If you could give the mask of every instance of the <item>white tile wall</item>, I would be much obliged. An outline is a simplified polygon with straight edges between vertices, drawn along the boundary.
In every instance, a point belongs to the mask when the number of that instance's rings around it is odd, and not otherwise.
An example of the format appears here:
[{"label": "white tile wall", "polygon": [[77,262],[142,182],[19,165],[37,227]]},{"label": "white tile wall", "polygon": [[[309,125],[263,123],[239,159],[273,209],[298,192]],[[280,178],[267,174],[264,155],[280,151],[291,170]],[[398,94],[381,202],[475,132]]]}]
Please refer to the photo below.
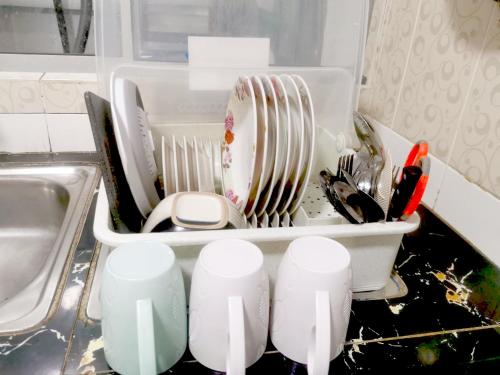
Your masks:
[{"label": "white tile wall", "polygon": [[52,152],[58,152],[79,151],[84,152],[91,151],[95,152],[96,151],[88,116],[87,114],[45,114],[51,145]]},{"label": "white tile wall", "polygon": [[46,113],[87,113],[83,95],[85,91],[97,92],[97,78],[95,74],[69,74],[47,73],[42,78],[40,82],[44,106]]},{"label": "white tile wall", "polygon": [[466,105],[467,110],[462,118],[451,156],[451,165],[468,179],[500,198],[500,6],[495,9],[486,37],[478,68],[475,73]]},{"label": "white tile wall", "polygon": [[47,127],[44,114],[0,114],[0,152],[22,153],[23,152],[47,152],[51,151]]},{"label": "white tile wall", "polygon": [[[429,143],[430,151],[442,161],[448,163],[467,178],[500,199],[500,123],[499,119],[500,45],[500,7],[491,0],[402,0],[398,1],[374,0],[374,11],[378,28],[372,27],[368,36],[365,63],[369,68],[365,72],[368,76],[368,86],[361,92],[360,109],[411,141],[426,139]],[[409,31],[413,23],[414,27],[413,35],[409,38]],[[373,51],[380,51],[378,59]]]},{"label": "white tile wall", "polygon": [[423,139],[428,140],[430,149],[436,156],[447,162],[453,146],[453,141],[458,128],[466,100],[484,41],[488,25],[493,10],[499,7],[492,1],[484,0],[480,1],[462,0],[451,1],[437,0],[422,0],[421,8],[416,17],[417,27],[411,43],[408,67],[402,81],[400,98],[392,126],[394,130],[412,141]]},{"label": "white tile wall", "polygon": [[62,73],[0,72],[0,113],[87,113],[83,95],[87,91],[91,91],[98,94],[97,74],[83,73]]},{"label": "white tile wall", "polygon": [[44,73],[26,73],[0,72],[0,113],[43,113],[44,111],[39,82]]},{"label": "white tile wall", "polygon": [[1,117],[0,126],[0,152],[32,152],[95,151],[92,134],[88,118],[83,94],[87,91],[98,93],[97,79],[96,74],[84,73],[54,73],[32,72],[0,72],[0,113]]},{"label": "white tile wall", "polygon": [[[370,31],[375,34],[368,37],[367,51],[372,51],[367,57],[368,86],[361,91],[360,110],[386,126],[377,126],[394,159],[402,161],[413,142],[425,138],[429,143],[431,155],[431,175],[423,202],[432,209],[496,264],[500,266],[500,225],[497,217],[500,206],[500,6],[490,0],[375,0],[374,13],[378,10],[377,27]],[[373,51],[382,50],[378,56]],[[413,34],[408,33],[413,25]]]},{"label": "white tile wall", "polygon": [[383,30],[383,42],[380,47],[381,51],[380,56],[377,62],[377,66],[373,68],[373,75],[367,79],[373,91],[369,113],[386,125],[392,124],[398,102],[401,83],[405,75],[405,72],[408,61],[408,53],[415,30],[416,20],[414,16],[418,12],[420,1],[414,0],[405,0],[403,1],[391,2],[386,11]]},{"label": "white tile wall", "polygon": [[[423,198],[423,203],[458,232],[461,236],[475,247],[494,263],[500,266],[500,251],[498,215],[500,211],[500,200],[468,180],[458,172],[431,154],[431,172],[426,192]],[[371,121],[380,135],[386,147],[391,150],[393,162],[402,166],[413,143],[393,130],[370,118]]]},{"label": "white tile wall", "polygon": [[439,195],[433,208],[435,213],[439,216],[451,226],[463,237],[476,247],[483,254],[498,266],[500,266],[500,239],[499,234],[500,226],[499,222],[500,204],[500,200],[475,184],[470,182],[458,172],[452,168],[447,168],[444,180],[441,187]]}]

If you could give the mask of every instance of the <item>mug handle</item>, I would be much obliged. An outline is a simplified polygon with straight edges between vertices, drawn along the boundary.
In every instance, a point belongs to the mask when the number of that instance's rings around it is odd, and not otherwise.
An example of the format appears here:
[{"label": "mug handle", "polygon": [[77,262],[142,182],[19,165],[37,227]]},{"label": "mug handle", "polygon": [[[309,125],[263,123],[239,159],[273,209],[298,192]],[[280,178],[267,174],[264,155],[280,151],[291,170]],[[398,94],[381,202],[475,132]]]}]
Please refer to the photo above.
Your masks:
[{"label": "mug handle", "polygon": [[151,299],[141,299],[136,302],[137,328],[138,353],[139,355],[139,370],[140,375],[157,375],[154,328],[153,305]]},{"label": "mug handle", "polygon": [[245,340],[244,320],[243,301],[241,296],[232,296],[228,298],[228,326],[229,330],[228,345],[228,351],[226,359],[226,369],[227,375],[241,375],[245,374],[246,365]]},{"label": "mug handle", "polygon": [[315,324],[312,331],[308,351],[307,370],[309,375],[327,375],[329,370],[331,347],[331,337],[332,331],[331,322],[330,299],[329,291],[316,291],[315,298]]}]

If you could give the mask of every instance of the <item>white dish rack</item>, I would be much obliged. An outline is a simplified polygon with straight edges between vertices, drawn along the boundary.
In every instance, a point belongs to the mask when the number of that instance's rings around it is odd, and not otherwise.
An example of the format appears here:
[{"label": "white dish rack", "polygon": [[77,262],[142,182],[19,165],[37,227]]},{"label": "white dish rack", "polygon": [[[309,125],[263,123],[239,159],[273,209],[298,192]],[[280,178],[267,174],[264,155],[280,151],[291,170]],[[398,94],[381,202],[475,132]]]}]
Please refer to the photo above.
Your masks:
[{"label": "white dish rack", "polygon": [[[318,235],[333,238],[345,245],[352,256],[353,292],[382,289],[388,281],[403,235],[416,229],[420,222],[416,213],[407,222],[373,223],[358,225],[348,224],[335,212],[317,184],[318,172],[326,167],[336,171],[338,155],[353,147],[352,111],[356,106],[359,92],[368,15],[368,2],[364,0],[329,0],[318,2],[295,0],[260,2],[246,2],[242,0],[228,0],[233,6],[216,6],[219,2],[174,2],[153,0],[100,0],[95,2],[96,46],[101,93],[108,99],[113,76],[132,80],[139,88],[150,121],[159,165],[167,194],[184,190],[204,190],[220,192],[222,187],[213,170],[218,160],[204,159],[220,142],[227,103],[233,84],[239,76],[261,74],[298,74],[306,81],[314,104],[317,140],[311,180],[301,206],[291,218],[288,213],[263,218],[259,221],[254,217],[250,218],[248,228],[206,231],[123,234],[113,232],[104,185],[99,191],[93,231],[97,239],[111,249],[126,242],[155,240],[168,244],[174,249],[184,274],[188,292],[193,267],[201,248],[211,241],[223,238],[239,238],[253,242],[263,250],[272,288],[281,258],[291,240],[304,236]],[[235,45],[242,47],[245,56],[268,55],[268,65],[238,61],[239,52],[231,50],[230,59],[221,62],[216,52],[205,61],[190,61],[189,38],[192,34],[209,38],[211,46],[218,43],[224,47],[223,37],[240,38]],[[268,43],[268,51],[254,51],[246,42],[247,38],[261,38]],[[168,23],[177,15],[182,15],[183,23]],[[308,28],[299,26],[308,21]],[[228,53],[222,47],[218,52]]]},{"label": "white dish rack", "polygon": [[[256,244],[262,249],[272,285],[275,278],[278,265],[291,240],[304,236],[324,236],[336,239],[347,247],[352,256],[353,278],[353,291],[357,292],[381,289],[387,284],[403,235],[416,229],[419,224],[419,218],[416,213],[406,222],[373,223],[360,225],[348,224],[344,218],[335,211],[323,193],[317,181],[317,174],[313,174],[299,209],[292,218],[287,212],[280,216],[275,214],[270,217],[265,214],[258,221],[254,214],[248,221],[248,228],[205,231],[152,233],[140,234],[121,234],[113,231],[107,198],[102,183],[99,193],[94,224],[94,234],[99,241],[112,248],[131,241],[159,241],[170,245],[174,250],[186,278],[186,287],[189,291],[189,281],[198,253],[204,245],[214,240],[224,238],[238,238],[247,240]],[[161,180],[167,194],[183,191],[212,191],[220,193],[222,188],[217,179],[216,167],[221,165],[217,159],[221,141],[213,136],[214,132],[223,127],[223,124],[199,125],[185,124],[183,125],[158,125],[153,128],[158,160],[161,160]]]}]

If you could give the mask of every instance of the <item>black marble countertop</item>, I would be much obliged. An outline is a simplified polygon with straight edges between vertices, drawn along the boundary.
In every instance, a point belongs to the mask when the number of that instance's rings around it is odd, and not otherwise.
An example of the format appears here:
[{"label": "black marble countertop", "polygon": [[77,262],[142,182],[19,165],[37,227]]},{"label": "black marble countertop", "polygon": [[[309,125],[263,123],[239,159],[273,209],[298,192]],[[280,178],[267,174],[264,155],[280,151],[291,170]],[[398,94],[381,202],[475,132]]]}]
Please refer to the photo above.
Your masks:
[{"label": "black marble countertop", "polygon": [[[419,210],[422,224],[418,231],[404,237],[396,262],[395,267],[410,291],[404,297],[388,300],[353,301],[345,351],[331,363],[331,374],[353,374],[403,371],[407,373],[422,373],[430,371],[452,370],[456,373],[500,373],[500,271],[422,206]],[[95,198],[73,256],[71,271],[66,279],[58,308],[52,318],[35,329],[18,335],[0,336],[0,374],[96,374],[113,373],[104,360],[100,323],[86,319],[82,299],[92,260],[97,254],[99,247],[92,235],[92,227]],[[248,369],[248,374],[306,374],[305,367],[285,358],[269,344],[267,351],[257,363]],[[167,373],[175,374],[211,374],[187,353],[183,359]]]}]

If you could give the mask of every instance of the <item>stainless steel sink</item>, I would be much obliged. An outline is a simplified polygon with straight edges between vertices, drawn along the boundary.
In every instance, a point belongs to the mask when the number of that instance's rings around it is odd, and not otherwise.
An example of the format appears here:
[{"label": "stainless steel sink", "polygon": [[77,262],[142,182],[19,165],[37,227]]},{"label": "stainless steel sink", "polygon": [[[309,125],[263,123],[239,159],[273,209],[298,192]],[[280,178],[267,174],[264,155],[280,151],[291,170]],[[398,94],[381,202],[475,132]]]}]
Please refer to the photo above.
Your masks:
[{"label": "stainless steel sink", "polygon": [[96,166],[30,166],[28,167],[0,168],[0,333],[24,330],[38,324],[47,317],[53,303],[58,302],[54,299],[60,282],[65,279],[65,265],[77,242],[76,238],[91,200],[98,175]]}]

